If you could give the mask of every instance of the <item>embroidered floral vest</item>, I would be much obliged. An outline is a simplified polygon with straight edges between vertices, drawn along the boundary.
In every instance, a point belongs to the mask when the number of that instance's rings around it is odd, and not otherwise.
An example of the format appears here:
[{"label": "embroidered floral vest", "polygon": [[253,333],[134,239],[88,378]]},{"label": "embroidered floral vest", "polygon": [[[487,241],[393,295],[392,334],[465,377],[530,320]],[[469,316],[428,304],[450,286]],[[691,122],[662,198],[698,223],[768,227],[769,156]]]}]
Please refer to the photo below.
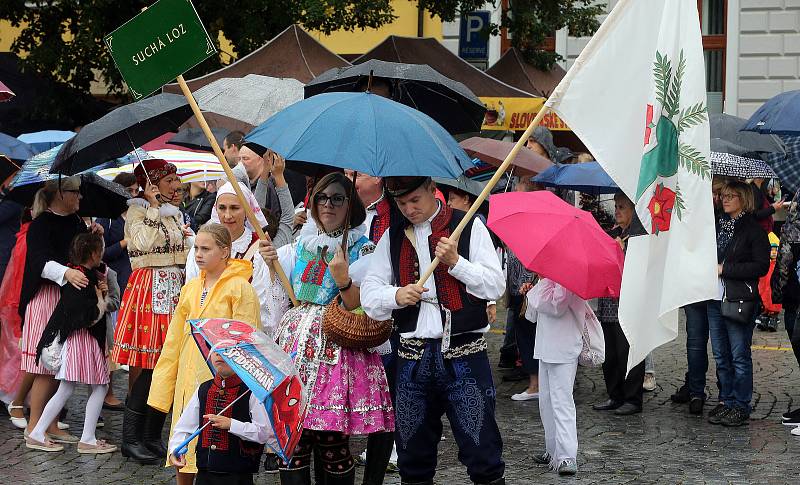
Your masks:
[{"label": "embroidered floral vest", "polygon": [[[324,259],[322,257],[323,247],[307,247],[302,237],[296,246],[296,262],[291,277],[293,289],[298,300],[323,305],[330,303],[339,293],[336,283],[328,270],[328,265],[335,255],[336,247],[329,247]],[[366,244],[371,244],[368,238],[362,236],[348,248],[348,259],[351,264],[360,257],[362,247]]]}]

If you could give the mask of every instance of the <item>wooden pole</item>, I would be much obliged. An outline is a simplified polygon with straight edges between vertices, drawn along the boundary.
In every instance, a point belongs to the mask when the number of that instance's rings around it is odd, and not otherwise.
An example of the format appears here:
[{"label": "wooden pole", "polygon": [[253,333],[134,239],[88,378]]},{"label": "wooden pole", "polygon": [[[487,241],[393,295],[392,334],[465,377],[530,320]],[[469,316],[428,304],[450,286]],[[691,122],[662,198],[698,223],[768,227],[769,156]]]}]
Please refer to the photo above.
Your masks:
[{"label": "wooden pole", "polygon": [[[463,230],[469,221],[474,215],[481,205],[488,197],[494,187],[516,157],[518,153],[532,133],[549,110],[548,106],[544,105],[531,122],[527,129],[516,143],[503,162],[472,205],[469,210],[459,224],[451,234],[449,239],[458,240]],[[419,285],[423,285],[430,277],[437,266],[440,262],[439,258],[435,257],[431,264],[423,274],[418,282]]]},{"label": "wooden pole", "polygon": [[[213,150],[225,172],[228,179],[231,183],[236,194],[242,204],[247,218],[255,230],[260,240],[269,240],[268,236],[264,232],[255,216],[254,212],[245,198],[237,180],[226,160],[222,151],[203,115],[182,75],[178,75],[177,79],[183,94],[189,103],[194,114],[200,126],[211,145]],[[292,286],[278,261],[274,261],[271,265],[273,271],[279,278],[293,305],[297,306],[298,302],[294,293]]]}]

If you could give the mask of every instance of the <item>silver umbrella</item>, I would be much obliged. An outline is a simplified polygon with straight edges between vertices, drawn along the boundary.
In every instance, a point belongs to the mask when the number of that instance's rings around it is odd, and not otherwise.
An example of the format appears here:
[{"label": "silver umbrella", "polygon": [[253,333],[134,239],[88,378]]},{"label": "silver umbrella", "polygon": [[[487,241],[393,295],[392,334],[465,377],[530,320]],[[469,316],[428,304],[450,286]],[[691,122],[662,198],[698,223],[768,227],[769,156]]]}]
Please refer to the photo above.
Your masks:
[{"label": "silver umbrella", "polygon": [[219,79],[197,90],[193,95],[202,111],[214,113],[241,121],[254,127],[259,125],[279,111],[298,101],[303,99],[303,84],[294,79],[286,78],[277,78],[251,74],[241,78],[225,78]]}]

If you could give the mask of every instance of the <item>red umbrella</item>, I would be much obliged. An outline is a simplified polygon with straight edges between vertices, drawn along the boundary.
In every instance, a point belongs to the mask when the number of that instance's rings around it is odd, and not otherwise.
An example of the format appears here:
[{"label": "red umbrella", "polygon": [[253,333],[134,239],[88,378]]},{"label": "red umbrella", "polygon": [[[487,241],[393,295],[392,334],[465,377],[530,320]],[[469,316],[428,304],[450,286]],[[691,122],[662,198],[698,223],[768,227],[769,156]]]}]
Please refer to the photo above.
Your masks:
[{"label": "red umbrella", "polygon": [[0,83],[0,102],[8,101],[16,95],[6,86],[6,85],[1,82]]},{"label": "red umbrella", "polygon": [[7,101],[9,100],[15,96],[14,91],[10,90],[1,80],[0,82],[0,102]]},{"label": "red umbrella", "polygon": [[[499,168],[516,143],[479,137],[472,137],[460,142],[461,147],[473,158],[477,158],[486,163],[487,163]],[[515,174],[526,176],[538,175],[554,164],[545,158],[528,149],[523,147],[518,153],[512,164]]]},{"label": "red umbrella", "polygon": [[619,297],[624,257],[621,246],[603,231],[591,213],[575,208],[548,191],[515,192],[493,195],[490,200],[488,226],[515,254],[525,267],[543,277],[549,278],[585,299],[600,297]]}]

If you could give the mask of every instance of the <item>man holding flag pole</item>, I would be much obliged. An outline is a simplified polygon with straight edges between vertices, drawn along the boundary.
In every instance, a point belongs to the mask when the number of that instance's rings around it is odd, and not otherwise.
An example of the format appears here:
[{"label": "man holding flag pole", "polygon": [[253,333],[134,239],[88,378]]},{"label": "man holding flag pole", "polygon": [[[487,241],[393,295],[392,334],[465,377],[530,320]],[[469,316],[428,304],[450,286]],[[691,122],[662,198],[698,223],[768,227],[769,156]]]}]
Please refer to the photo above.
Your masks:
[{"label": "man holding flag pole", "polygon": [[[579,137],[611,177],[636,206],[636,211],[648,234],[630,238],[620,300],[620,321],[630,344],[628,369],[641,362],[650,351],[677,337],[678,309],[687,304],[719,297],[715,262],[716,256],[711,184],[709,127],[706,106],[704,63],[697,5],[693,0],[620,0],[595,34],[467,213],[466,220],[475,212],[516,156],[524,143],[549,110],[555,111]],[[418,283],[425,284],[439,261],[436,257]],[[457,239],[463,228],[463,223],[453,231],[451,238]]]}]

